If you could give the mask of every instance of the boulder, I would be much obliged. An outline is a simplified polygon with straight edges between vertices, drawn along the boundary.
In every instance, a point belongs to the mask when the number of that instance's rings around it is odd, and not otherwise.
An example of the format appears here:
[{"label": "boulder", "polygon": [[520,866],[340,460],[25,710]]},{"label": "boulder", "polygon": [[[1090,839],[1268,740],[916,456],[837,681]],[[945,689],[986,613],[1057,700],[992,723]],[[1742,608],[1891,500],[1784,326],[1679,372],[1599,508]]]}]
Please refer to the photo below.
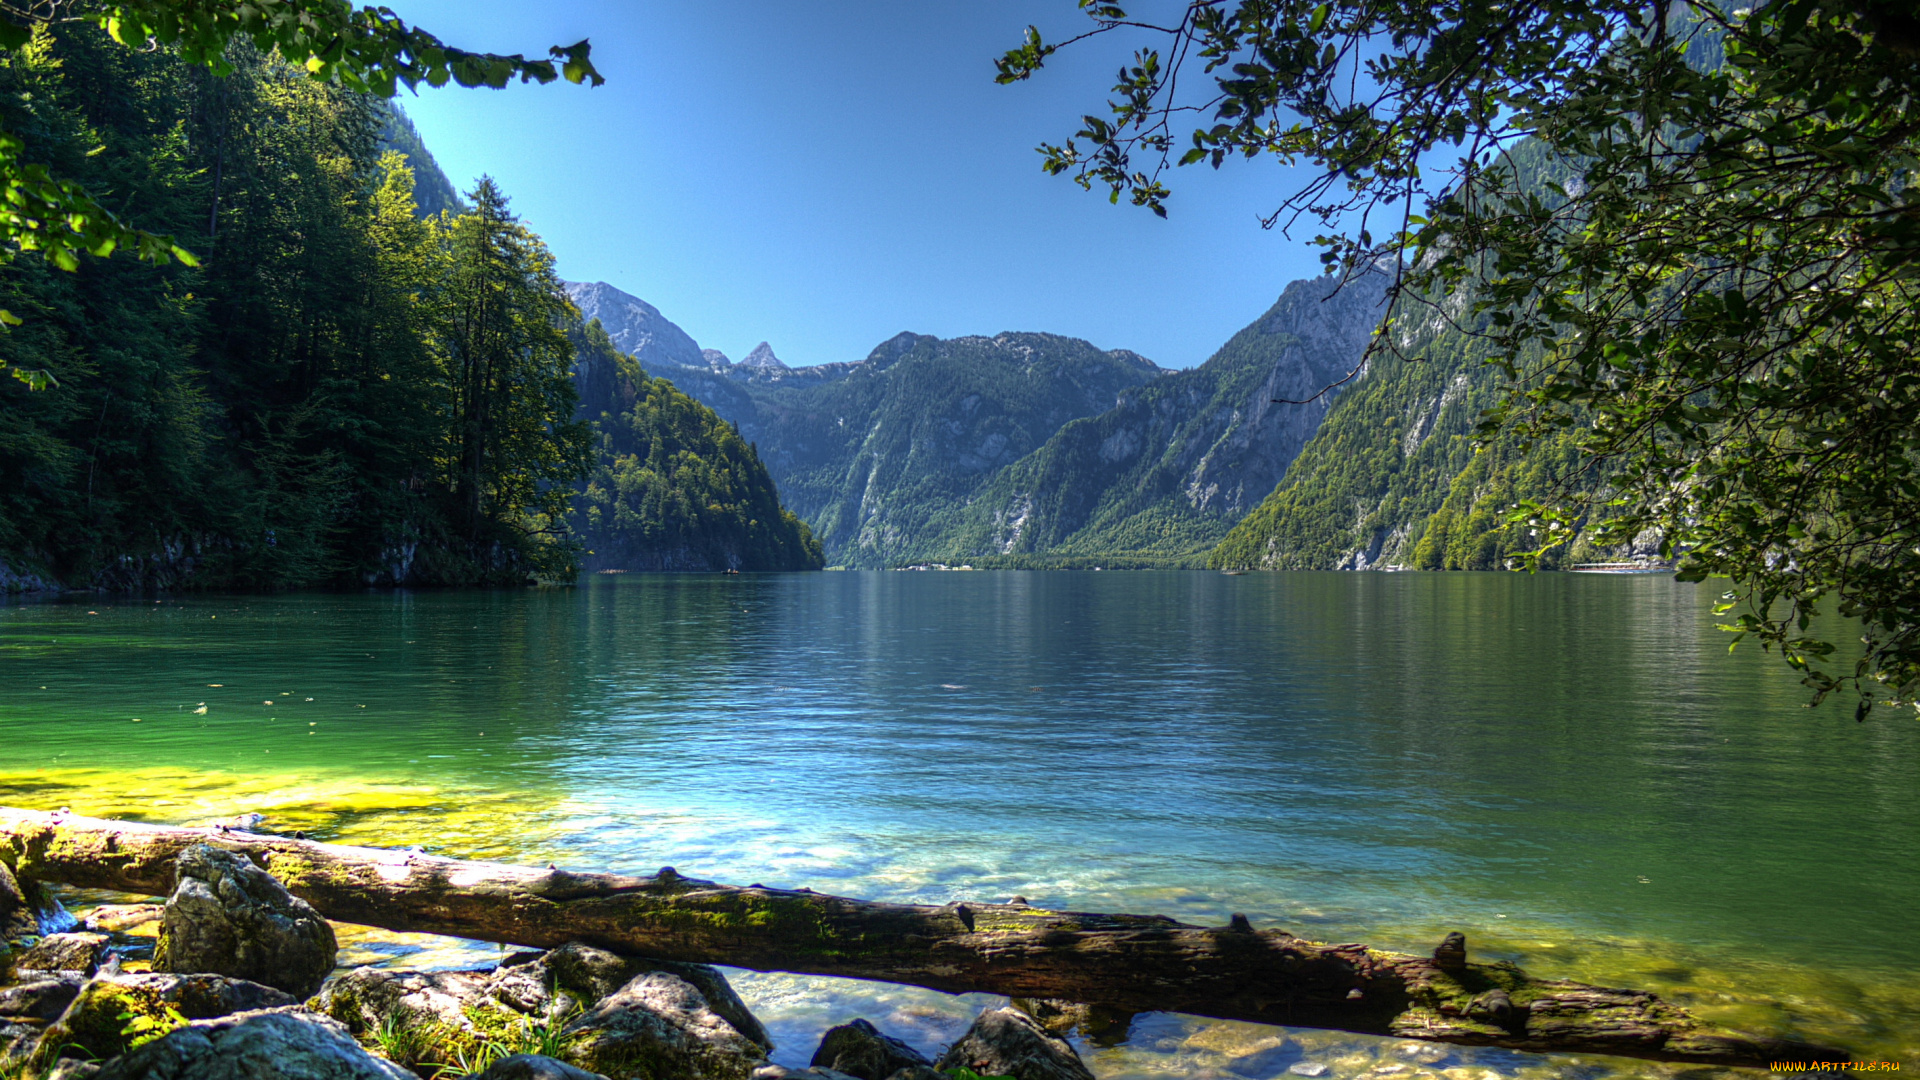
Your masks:
[{"label": "boulder", "polygon": [[824,1067],[865,1080],[886,1080],[899,1071],[916,1066],[932,1065],[927,1058],[903,1041],[881,1033],[868,1020],[857,1018],[846,1024],[830,1029],[824,1036],[810,1063],[813,1067]]},{"label": "boulder", "polygon": [[486,972],[464,971],[427,972],[361,967],[352,970],[329,982],[313,1002],[314,1008],[360,1035],[394,1019],[414,1027],[432,1025],[458,1027],[467,1022],[466,1010],[490,1004]]},{"label": "boulder", "polygon": [[131,1039],[125,1032],[130,1015],[165,1022],[173,1013],[188,1020],[212,1019],[236,1013],[294,1005],[294,999],[281,991],[256,983],[214,975],[178,975],[148,973],[97,977],[85,984],[60,1016],[41,1036],[31,1056],[44,1064],[65,1056],[108,1058],[125,1052]]},{"label": "boulder", "polygon": [[550,1057],[528,1054],[514,1054],[496,1062],[469,1080],[609,1080],[600,1074],[589,1072]]},{"label": "boulder", "polygon": [[524,1012],[566,1017],[577,1010],[590,1009],[641,975],[657,971],[671,974],[696,987],[712,1010],[768,1053],[774,1048],[770,1035],[719,971],[707,965],[664,961],[621,955],[576,942],[541,953],[524,953],[511,957],[501,965],[492,981],[493,994]]},{"label": "boulder", "polygon": [[59,1018],[73,1001],[86,981],[86,976],[77,972],[50,972],[16,985],[0,987],[0,1022],[38,1021],[50,1022]]},{"label": "boulder", "polygon": [[317,991],[334,968],[337,945],[331,926],[308,904],[290,894],[275,878],[240,855],[202,844],[186,848],[177,861],[177,884],[167,903],[152,964],[156,971],[179,973],[212,973],[259,982],[305,999]]},{"label": "boulder", "polygon": [[696,986],[675,974],[657,971],[638,976],[565,1026],[562,1034],[570,1040],[565,1057],[575,1064],[616,1078],[641,1077],[680,1080],[747,1080],[766,1059],[763,1048],[714,1011]]},{"label": "boulder", "polygon": [[1011,1076],[1018,1080],[1094,1080],[1069,1043],[1051,1033],[1025,1013],[1010,1007],[982,1012],[965,1034],[947,1050],[937,1065],[942,1070],[965,1067],[984,1076]]},{"label": "boulder", "polygon": [[490,992],[489,973],[469,971],[424,972],[361,967],[332,980],[314,1001],[314,1007],[358,1036],[380,1038],[388,1057],[408,1065],[448,1061],[463,1053],[471,1060],[488,1041],[509,1037],[525,1029],[533,1019],[495,998]]},{"label": "boulder", "polygon": [[48,934],[17,958],[14,964],[17,975],[45,972],[74,972],[91,977],[111,958],[110,939],[105,934],[82,932]]},{"label": "boulder", "polygon": [[294,1006],[246,1013],[187,1025],[105,1064],[94,1080],[414,1080],[413,1074],[394,1063],[373,1056],[355,1042],[342,1025]]},{"label": "boulder", "polygon": [[901,1070],[889,1076],[886,1080],[953,1080],[948,1074],[942,1072],[930,1065],[916,1065]]},{"label": "boulder", "polygon": [[36,936],[41,932],[36,907],[6,864],[0,862],[0,943]]}]

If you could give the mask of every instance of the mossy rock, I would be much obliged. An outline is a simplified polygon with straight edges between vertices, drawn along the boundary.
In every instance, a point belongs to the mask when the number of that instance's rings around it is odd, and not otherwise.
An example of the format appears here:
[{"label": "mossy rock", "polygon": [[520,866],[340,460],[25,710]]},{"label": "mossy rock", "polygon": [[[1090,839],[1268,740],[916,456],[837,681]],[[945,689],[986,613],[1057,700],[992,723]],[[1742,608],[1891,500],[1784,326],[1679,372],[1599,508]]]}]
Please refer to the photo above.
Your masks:
[{"label": "mossy rock", "polygon": [[176,1015],[189,1021],[216,1018],[240,1012],[294,1005],[294,1000],[283,992],[256,983],[214,975],[175,975],[150,973],[97,978],[87,983],[61,1016],[40,1037],[30,1057],[43,1065],[63,1057],[111,1058],[126,1052],[131,1042],[127,1027],[136,1017],[164,1023]]},{"label": "mossy rock", "polygon": [[198,1080],[413,1080],[412,1075],[396,1063],[376,1058],[356,1043],[341,1025],[296,1006],[251,1012],[183,1026],[101,1067],[98,1080],[161,1080],[187,1078]]}]

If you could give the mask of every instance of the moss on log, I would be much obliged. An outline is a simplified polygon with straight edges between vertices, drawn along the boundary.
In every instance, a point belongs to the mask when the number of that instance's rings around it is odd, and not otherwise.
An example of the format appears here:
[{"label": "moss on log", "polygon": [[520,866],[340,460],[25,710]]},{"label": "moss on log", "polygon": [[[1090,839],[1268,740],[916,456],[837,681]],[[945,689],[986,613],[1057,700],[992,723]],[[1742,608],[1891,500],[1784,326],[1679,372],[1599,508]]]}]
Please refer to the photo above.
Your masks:
[{"label": "moss on log", "polygon": [[1197,927],[1164,917],[1043,910],[1022,904],[958,903],[941,906],[875,903],[800,890],[730,886],[684,877],[667,867],[646,878],[457,860],[413,852],[342,846],[224,829],[168,827],[0,807],[0,858],[23,879],[157,895],[172,891],[175,859],[189,844],[206,843],[246,855],[330,919],[398,931],[442,934],[522,946],[555,947],[571,941],[668,960],[888,981],[942,990],[1076,1001],[1132,1012],[1175,1011],[1211,1017],[1538,1051],[1616,1054],[1659,1060],[1760,1067],[1776,1060],[1847,1060],[1841,1050],[1711,1029],[1684,1010],[1649,993],[1535,978],[1508,963],[1473,963],[1451,935],[1432,958],[1389,953],[1354,944],[1319,944],[1276,929],[1256,930],[1241,916],[1225,927]]}]

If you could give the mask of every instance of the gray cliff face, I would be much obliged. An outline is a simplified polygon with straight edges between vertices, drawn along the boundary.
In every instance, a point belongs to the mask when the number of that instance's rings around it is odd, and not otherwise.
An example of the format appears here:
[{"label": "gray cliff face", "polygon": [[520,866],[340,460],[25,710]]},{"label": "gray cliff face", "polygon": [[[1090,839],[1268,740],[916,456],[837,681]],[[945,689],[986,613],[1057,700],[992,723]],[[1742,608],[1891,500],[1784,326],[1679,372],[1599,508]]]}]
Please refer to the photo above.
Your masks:
[{"label": "gray cliff face", "polygon": [[686,332],[666,318],[653,306],[604,283],[565,283],[565,289],[586,322],[598,318],[609,336],[621,351],[633,356],[649,372],[673,378],[681,367],[705,372],[711,368],[700,347]]},{"label": "gray cliff face", "polygon": [[[1338,286],[1330,277],[1293,283],[1263,317],[1240,332],[1206,363],[1124,394],[1111,411],[1066,425],[1042,447],[986,484],[946,536],[926,538],[925,555],[950,560],[1011,555],[1150,555],[1167,559],[1197,559],[1271,491],[1324,419],[1342,380],[1355,371],[1382,310],[1386,278],[1372,273]],[[1310,399],[1308,404],[1281,404],[1273,399]]]}]

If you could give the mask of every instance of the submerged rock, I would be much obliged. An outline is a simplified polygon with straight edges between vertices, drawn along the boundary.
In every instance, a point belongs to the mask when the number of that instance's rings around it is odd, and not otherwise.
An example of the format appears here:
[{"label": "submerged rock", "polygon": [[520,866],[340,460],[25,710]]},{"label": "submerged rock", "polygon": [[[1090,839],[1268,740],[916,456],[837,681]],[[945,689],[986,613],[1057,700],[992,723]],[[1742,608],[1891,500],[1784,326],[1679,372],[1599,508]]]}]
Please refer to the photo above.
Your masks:
[{"label": "submerged rock", "polygon": [[1276,1076],[1300,1061],[1303,1054],[1302,1046],[1293,1039],[1283,1037],[1261,1042],[1227,1062],[1224,1067],[1228,1072],[1241,1076],[1253,1078],[1264,1078]]},{"label": "submerged rock", "polygon": [[304,998],[317,991],[334,967],[337,947],[332,929],[311,905],[291,895],[277,880],[242,856],[203,844],[187,848],[179,857],[176,888],[167,903],[152,966],[157,972],[212,973],[252,980]]},{"label": "submerged rock", "polygon": [[1027,1013],[1009,1007],[982,1012],[965,1034],[948,1049],[937,1065],[942,1070],[965,1067],[985,1076],[1011,1076],[1018,1080],[1094,1080],[1069,1043],[1047,1031]]},{"label": "submerged rock", "polygon": [[824,1036],[810,1063],[813,1067],[824,1067],[865,1080],[887,1080],[896,1073],[914,1066],[924,1066],[932,1064],[926,1057],[904,1042],[880,1032],[868,1020],[857,1018],[847,1024],[830,1029]]},{"label": "submerged rock", "polygon": [[157,904],[127,904],[123,905],[102,905],[91,910],[80,923],[82,929],[93,932],[114,933],[124,933],[132,929],[160,921],[164,915],[164,906]]},{"label": "submerged rock", "polygon": [[1136,1013],[1103,1005],[1081,1003],[1056,999],[1029,999],[1015,998],[1012,1004],[1034,1018],[1049,1032],[1064,1036],[1076,1030],[1097,1046],[1114,1046],[1126,1042]]},{"label": "submerged rock", "polygon": [[572,1063],[618,1078],[637,1076],[697,1080],[748,1080],[765,1059],[764,1049],[713,1010],[695,985],[672,973],[658,971],[640,975],[566,1026],[562,1033],[571,1041],[565,1055]]},{"label": "submerged rock", "polygon": [[1452,1056],[1453,1052],[1449,1047],[1429,1042],[1403,1042],[1394,1047],[1394,1054],[1401,1059],[1419,1065],[1430,1066],[1439,1064]]},{"label": "submerged rock", "polygon": [[[857,1080],[857,1078],[830,1068],[816,1066],[800,1070],[774,1064],[764,1064],[752,1074],[752,1080]],[[934,1076],[936,1080],[950,1080],[952,1079],[936,1072]]]},{"label": "submerged rock", "polygon": [[587,1071],[550,1057],[528,1054],[514,1054],[496,1062],[470,1080],[609,1080],[605,1076]]},{"label": "submerged rock", "polygon": [[296,1007],[243,1013],[239,1015],[190,1024],[105,1064],[95,1080],[414,1080],[413,1074],[394,1063],[373,1056],[355,1042],[342,1025]]},{"label": "submerged rock", "polygon": [[15,960],[14,968],[18,974],[49,972],[75,972],[89,977],[99,971],[111,959],[110,940],[105,934],[81,932],[49,934]]},{"label": "submerged rock", "polygon": [[147,973],[98,977],[85,984],[57,1020],[40,1036],[32,1058],[45,1063],[60,1057],[84,1057],[109,1058],[125,1052],[132,1038],[126,1031],[132,1018],[145,1018],[155,1022],[167,1022],[170,1012],[191,1021],[211,1019],[236,1013],[294,1005],[294,998],[276,989],[248,981],[207,974],[185,975]]}]

